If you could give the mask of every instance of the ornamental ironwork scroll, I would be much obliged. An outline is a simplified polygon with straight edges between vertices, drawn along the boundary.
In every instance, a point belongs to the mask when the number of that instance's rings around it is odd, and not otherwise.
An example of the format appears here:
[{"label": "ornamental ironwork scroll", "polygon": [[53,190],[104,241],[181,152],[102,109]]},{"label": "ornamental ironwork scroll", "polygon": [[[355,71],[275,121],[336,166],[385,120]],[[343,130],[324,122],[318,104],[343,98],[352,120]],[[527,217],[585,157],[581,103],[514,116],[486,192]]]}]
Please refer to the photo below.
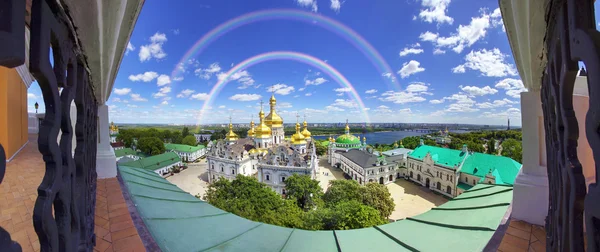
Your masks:
[{"label": "ornamental ironwork scroll", "polygon": [[[599,131],[600,121],[600,34],[595,28],[593,0],[555,0],[550,3],[550,12],[547,17],[548,27],[546,38],[546,45],[548,52],[548,62],[543,76],[541,94],[546,140],[549,187],[549,208],[546,220],[547,244],[547,251],[583,251],[587,247],[587,251],[600,251],[600,187],[595,183],[590,185],[587,191],[583,168],[577,156],[577,141],[579,137],[578,123],[585,123],[586,127],[585,135],[593,151],[596,177],[600,169],[600,135]],[[584,62],[588,73],[587,80],[589,95],[589,107],[585,122],[578,122],[573,109],[573,92],[579,61]],[[584,237],[584,219],[587,242]]]},{"label": "ornamental ironwork scroll", "polygon": [[[31,8],[30,39],[30,71],[40,86],[46,108],[45,118],[40,125],[38,139],[38,147],[45,163],[46,172],[38,189],[38,197],[35,203],[33,217],[33,224],[39,239],[41,251],[92,251],[95,244],[94,225],[96,187],[97,105],[84,63],[85,59],[76,46],[76,38],[69,25],[69,19],[57,2],[52,0],[33,0]],[[0,0],[0,65],[11,68],[21,65],[25,62],[25,0]],[[20,251],[20,247],[10,240],[10,235],[0,228],[0,251]],[[73,101],[77,109],[77,122],[74,130],[70,116]],[[6,164],[0,161],[0,183]],[[75,154],[72,145],[72,137],[76,137]],[[49,58],[52,52],[52,64]],[[57,141],[60,133],[60,142]]]}]

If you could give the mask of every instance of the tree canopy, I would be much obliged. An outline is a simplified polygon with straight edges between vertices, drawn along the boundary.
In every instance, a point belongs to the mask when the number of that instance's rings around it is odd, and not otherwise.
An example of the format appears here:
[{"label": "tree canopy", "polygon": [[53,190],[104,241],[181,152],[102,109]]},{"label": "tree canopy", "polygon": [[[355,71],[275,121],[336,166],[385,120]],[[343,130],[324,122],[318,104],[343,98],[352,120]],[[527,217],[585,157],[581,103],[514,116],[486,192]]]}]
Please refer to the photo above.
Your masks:
[{"label": "tree canopy", "polygon": [[164,153],[165,151],[164,143],[157,137],[141,137],[140,139],[139,137],[137,144],[137,148],[143,152],[149,155],[156,155]]},{"label": "tree canopy", "polygon": [[184,137],[181,142],[182,144],[186,145],[195,146],[197,145],[196,138],[192,135],[187,135],[189,136]]},{"label": "tree canopy", "polygon": [[502,155],[513,159],[518,162],[522,163],[522,142],[514,139],[508,139],[504,141],[503,141],[501,145],[502,147]]},{"label": "tree canopy", "polygon": [[312,179],[307,175],[302,175],[294,174],[285,180],[286,190],[286,196],[290,199],[295,200],[298,207],[305,211],[316,208],[320,203],[323,192],[320,186],[318,181]]}]

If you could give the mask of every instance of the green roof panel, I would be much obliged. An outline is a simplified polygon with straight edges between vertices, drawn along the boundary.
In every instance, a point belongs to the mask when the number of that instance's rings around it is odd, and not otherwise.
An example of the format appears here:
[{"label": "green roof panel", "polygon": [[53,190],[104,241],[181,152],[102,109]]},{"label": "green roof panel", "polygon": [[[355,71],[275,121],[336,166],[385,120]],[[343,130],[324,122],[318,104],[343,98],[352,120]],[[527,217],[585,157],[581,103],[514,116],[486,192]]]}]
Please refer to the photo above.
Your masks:
[{"label": "green roof panel", "polygon": [[161,154],[157,155],[121,164],[121,165],[129,167],[140,168],[149,171],[154,171],[163,167],[174,164],[181,161],[181,159],[176,153],[172,152],[168,152]]},{"label": "green roof panel", "polygon": [[137,154],[137,152],[130,148],[124,148],[122,149],[114,150],[116,158],[117,157],[122,157],[128,155],[132,155],[136,156]]},{"label": "green roof panel", "polygon": [[522,166],[521,164],[512,159],[507,157],[480,153],[472,153],[466,160],[463,165],[461,172],[477,176],[484,179],[487,174],[495,175],[496,180],[496,184],[505,184],[512,185],[518,173]]},{"label": "green roof panel", "polygon": [[176,151],[190,153],[192,153],[200,150],[206,148],[206,147],[202,145],[194,146],[179,144],[165,144],[165,149],[169,151],[173,150]]},{"label": "green roof panel", "polygon": [[443,166],[452,168],[455,166],[459,166],[463,161],[465,157],[466,153],[459,150],[438,147],[426,145],[422,145],[414,149],[409,155],[409,157],[422,160],[429,152],[435,164]]}]

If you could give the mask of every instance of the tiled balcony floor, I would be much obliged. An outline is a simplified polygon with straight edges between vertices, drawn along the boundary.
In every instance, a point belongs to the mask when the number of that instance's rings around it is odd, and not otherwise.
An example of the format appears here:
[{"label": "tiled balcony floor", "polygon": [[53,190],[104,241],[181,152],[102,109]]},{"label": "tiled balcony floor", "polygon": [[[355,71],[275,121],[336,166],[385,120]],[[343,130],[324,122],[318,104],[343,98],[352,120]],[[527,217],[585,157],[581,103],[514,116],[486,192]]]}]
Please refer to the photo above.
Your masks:
[{"label": "tiled balcony floor", "polygon": [[[34,204],[37,197],[37,188],[41,182],[46,168],[37,147],[37,135],[29,135],[29,142],[23,149],[7,166],[5,177],[0,186],[0,226],[8,231],[11,235],[12,240],[17,241],[21,246],[24,252],[31,251],[41,251],[37,235],[34,231],[32,217]],[[134,225],[122,194],[120,185],[116,178],[98,180],[96,214],[95,222],[96,226],[95,230],[97,238],[95,251],[145,251],[143,244]]]},{"label": "tiled balcony floor", "polygon": [[511,221],[507,230],[497,251],[506,252],[517,252],[522,251],[527,252],[532,251],[539,252],[546,251],[546,233],[543,227],[530,224],[529,223],[517,220],[511,220]]}]

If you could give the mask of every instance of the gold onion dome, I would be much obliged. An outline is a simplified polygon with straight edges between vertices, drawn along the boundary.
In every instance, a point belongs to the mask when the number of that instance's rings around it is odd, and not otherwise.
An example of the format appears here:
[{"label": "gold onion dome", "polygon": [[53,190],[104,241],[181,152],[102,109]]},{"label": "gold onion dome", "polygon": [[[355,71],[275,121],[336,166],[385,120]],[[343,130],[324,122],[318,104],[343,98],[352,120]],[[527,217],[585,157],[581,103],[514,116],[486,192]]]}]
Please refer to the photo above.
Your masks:
[{"label": "gold onion dome", "polygon": [[261,107],[261,111],[259,113],[260,122],[259,123],[254,130],[256,139],[257,138],[270,138],[271,136],[271,128],[270,128],[265,124],[264,119],[264,113]]},{"label": "gold onion dome", "polygon": [[247,133],[248,137],[254,137],[255,133],[255,129],[254,128],[255,126],[254,121],[251,121],[250,126],[250,128]]},{"label": "gold onion dome", "polygon": [[305,138],[310,138],[311,136],[311,134],[309,130],[308,132],[307,125],[308,125],[306,121],[306,119],[303,123],[304,128],[302,132],[301,131],[302,135],[304,135]]},{"label": "gold onion dome", "polygon": [[269,100],[270,109],[270,113],[265,117],[265,124],[270,127],[283,127],[283,119],[277,114],[275,110],[276,102],[274,95],[273,94]]},{"label": "gold onion dome", "polygon": [[248,151],[250,152],[248,153],[253,154],[257,154],[255,153],[260,152],[255,148],[252,149]]},{"label": "gold onion dome", "polygon": [[230,141],[234,141],[238,139],[238,135],[234,132],[233,131],[233,127],[231,122],[230,121],[229,128],[229,132],[225,135],[226,139]]},{"label": "gold onion dome", "polygon": [[296,133],[292,135],[291,140],[292,144],[295,145],[306,144],[305,137],[301,132],[300,134],[300,124],[298,123],[296,123]]}]

